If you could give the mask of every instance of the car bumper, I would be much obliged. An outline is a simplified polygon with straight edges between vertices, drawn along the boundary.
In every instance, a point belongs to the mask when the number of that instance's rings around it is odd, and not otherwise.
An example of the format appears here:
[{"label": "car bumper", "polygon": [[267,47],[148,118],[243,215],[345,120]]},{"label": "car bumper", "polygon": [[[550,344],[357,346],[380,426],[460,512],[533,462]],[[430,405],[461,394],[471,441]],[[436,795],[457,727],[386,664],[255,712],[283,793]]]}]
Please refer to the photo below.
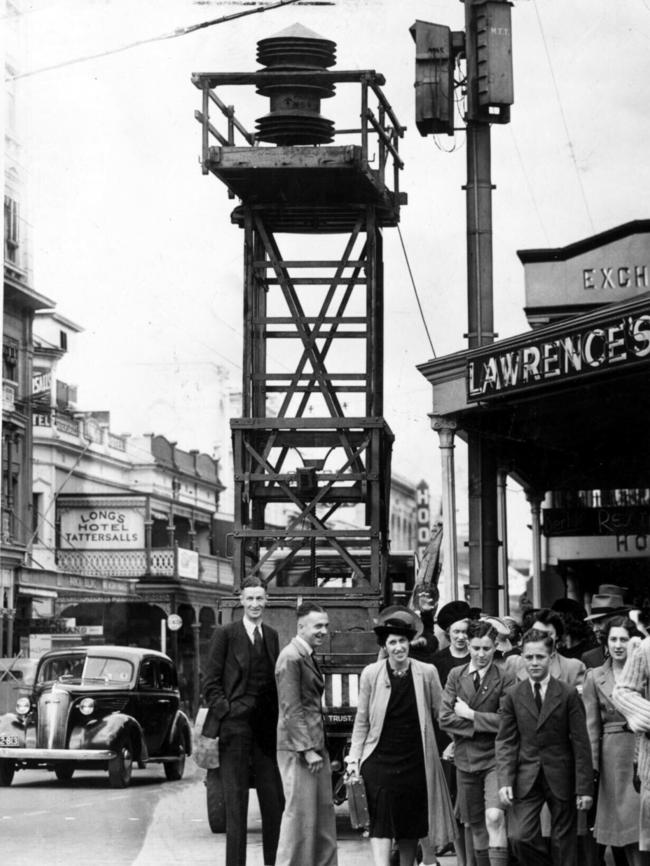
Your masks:
[{"label": "car bumper", "polygon": [[72,749],[49,749],[5,747],[0,747],[0,759],[8,759],[18,761],[56,762],[61,761],[70,762],[105,761],[115,758],[117,753],[112,750]]}]

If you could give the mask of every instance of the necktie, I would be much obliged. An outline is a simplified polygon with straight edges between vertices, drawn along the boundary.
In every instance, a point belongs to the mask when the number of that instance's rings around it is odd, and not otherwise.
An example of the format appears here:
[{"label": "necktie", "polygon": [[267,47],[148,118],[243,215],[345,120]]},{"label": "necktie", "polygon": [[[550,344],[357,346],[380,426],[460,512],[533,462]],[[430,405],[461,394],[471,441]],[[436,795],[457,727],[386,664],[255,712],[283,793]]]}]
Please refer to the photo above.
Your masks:
[{"label": "necktie", "polygon": [[262,652],[263,641],[260,627],[254,627],[254,638],[253,643],[255,651],[258,653]]},{"label": "necktie", "polygon": [[473,679],[474,687],[475,691],[478,691],[480,687],[481,679],[480,681],[480,676],[478,670],[474,672]]},{"label": "necktie", "polygon": [[542,705],[541,686],[539,682],[534,682],[534,697],[535,703],[539,712],[541,712]]}]

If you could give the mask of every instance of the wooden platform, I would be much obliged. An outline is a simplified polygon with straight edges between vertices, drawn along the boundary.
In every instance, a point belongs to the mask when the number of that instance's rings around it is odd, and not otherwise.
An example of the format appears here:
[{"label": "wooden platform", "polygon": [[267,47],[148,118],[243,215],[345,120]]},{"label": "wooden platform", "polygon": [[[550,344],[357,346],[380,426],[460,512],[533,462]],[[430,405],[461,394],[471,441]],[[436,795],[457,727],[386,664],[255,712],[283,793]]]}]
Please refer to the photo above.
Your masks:
[{"label": "wooden platform", "polygon": [[[380,227],[394,227],[399,221],[399,207],[406,203],[406,194],[391,192],[363,157],[361,147],[354,145],[332,146],[250,147],[210,147],[207,166],[234,194],[249,206],[263,208],[271,230],[283,232],[317,233],[350,231],[354,224],[360,207],[375,205]],[[243,227],[243,211],[238,208],[233,212],[232,221]]]}]

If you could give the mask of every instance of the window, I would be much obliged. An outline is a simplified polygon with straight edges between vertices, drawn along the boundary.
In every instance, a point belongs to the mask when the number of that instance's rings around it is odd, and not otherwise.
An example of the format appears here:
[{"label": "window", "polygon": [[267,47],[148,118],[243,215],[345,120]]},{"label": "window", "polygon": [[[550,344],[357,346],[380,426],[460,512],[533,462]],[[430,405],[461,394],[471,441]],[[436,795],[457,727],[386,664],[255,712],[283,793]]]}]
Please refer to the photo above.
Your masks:
[{"label": "window", "polygon": [[18,353],[19,346],[18,341],[12,338],[6,337],[3,340],[3,379],[11,380],[17,382]]},{"label": "window", "polygon": [[170,690],[176,688],[176,679],[175,672],[171,664],[160,659],[158,672],[159,674],[159,688],[166,690]]},{"label": "window", "polygon": [[67,351],[68,347],[67,334],[65,331],[60,331],[60,348]]},{"label": "window", "polygon": [[43,494],[39,493],[33,493],[32,498],[32,527],[33,543],[40,543],[41,539],[40,536],[42,509]]}]

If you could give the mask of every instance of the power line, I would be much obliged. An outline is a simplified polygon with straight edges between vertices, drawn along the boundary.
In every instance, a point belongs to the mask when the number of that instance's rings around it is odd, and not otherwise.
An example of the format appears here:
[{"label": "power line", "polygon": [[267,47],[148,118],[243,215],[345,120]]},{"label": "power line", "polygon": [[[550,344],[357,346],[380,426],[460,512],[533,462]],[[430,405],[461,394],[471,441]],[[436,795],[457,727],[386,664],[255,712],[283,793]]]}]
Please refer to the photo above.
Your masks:
[{"label": "power line", "polygon": [[411,281],[420,314],[430,346],[433,358],[435,358],[436,354],[432,340],[425,317],[412,271],[408,255],[405,246],[400,226],[398,224],[398,234],[404,255],[408,271]]},{"label": "power line", "polygon": [[550,245],[550,240],[544,223],[541,214],[528,173],[527,173],[523,158],[519,148],[517,140],[511,125],[509,125],[509,130],[511,134],[514,147],[516,152],[529,194],[547,244]]},{"label": "power line", "polygon": [[72,59],[37,69],[7,77],[5,81],[10,81],[29,77],[84,62],[101,58],[119,53],[151,43],[168,40],[193,33],[200,30],[236,19],[254,14],[261,13],[277,8],[297,3],[300,0],[277,0],[277,2],[255,7],[196,24],[178,28],[172,32],[132,42],[122,46],[93,54]]},{"label": "power line", "polygon": [[533,0],[534,7],[550,71],[564,129],[568,144],[570,156],[574,166],[584,206],[593,232],[595,227],[590,210],[584,187],[578,166],[574,148],[563,107],[560,95],[559,89],[545,35],[536,0]]}]

